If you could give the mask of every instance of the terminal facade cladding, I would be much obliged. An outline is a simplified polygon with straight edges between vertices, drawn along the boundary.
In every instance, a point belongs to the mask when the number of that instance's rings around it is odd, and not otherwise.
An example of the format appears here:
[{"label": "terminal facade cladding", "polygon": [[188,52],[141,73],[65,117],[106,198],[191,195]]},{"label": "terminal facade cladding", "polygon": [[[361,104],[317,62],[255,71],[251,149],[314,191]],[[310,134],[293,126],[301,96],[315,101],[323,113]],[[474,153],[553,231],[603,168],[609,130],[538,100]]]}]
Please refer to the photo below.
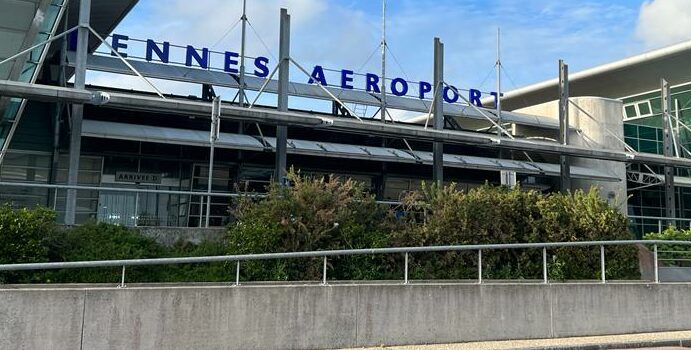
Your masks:
[{"label": "terminal facade cladding", "polygon": [[[102,106],[85,105],[78,182],[82,186],[149,190],[145,193],[92,189],[77,190],[76,224],[93,220],[129,226],[203,226],[208,209],[210,226],[222,226],[231,220],[228,197],[213,197],[209,206],[204,196],[179,193],[174,191],[207,192],[210,177],[212,191],[218,193],[263,192],[274,176],[276,126],[238,120],[222,120],[215,146],[213,170],[209,177],[209,118],[166,114],[156,110],[132,110],[111,108],[106,104]],[[362,181],[379,200],[396,202],[408,191],[418,189],[423,181],[432,182],[433,143],[359,134],[335,132],[324,128],[288,126],[288,165],[304,175],[322,176],[332,174]],[[67,184],[70,129],[66,103],[30,101],[20,108],[20,100],[12,99],[9,108],[3,105],[5,118],[20,112],[21,120],[0,167],[0,182],[18,182],[38,184]],[[534,152],[505,151],[466,144],[445,144],[444,149],[444,183],[453,182],[465,190],[488,183],[498,185],[510,178],[524,188],[547,192],[560,190],[560,156]],[[629,195],[627,214],[659,217],[665,214],[663,184],[627,182],[627,172],[645,171],[641,165],[595,160],[575,160],[571,166],[572,189],[600,186],[606,199],[616,203]],[[611,124],[636,151],[662,154],[660,90],[614,101],[583,101],[581,106],[595,114],[607,110]],[[133,52],[137,42],[151,46],[149,42],[119,35],[116,48],[124,54],[128,43],[131,62],[144,76],[176,80],[197,86],[198,95],[176,97],[212,103],[215,87],[232,87],[238,83],[223,68],[202,70],[189,64],[162,64]],[[330,91],[345,101],[346,108],[323,95],[315,105],[321,111],[307,111],[333,118],[378,118],[377,98],[360,104],[354,96],[376,90],[367,80],[374,76],[309,66],[314,81],[330,80]],[[515,138],[559,139],[559,122],[556,114],[547,107],[522,109],[521,113],[503,112],[503,125]],[[445,88],[444,128],[496,135],[497,131],[483,113],[497,119],[492,109],[479,110],[460,101],[454,89]],[[57,210],[59,221],[64,220],[67,189],[0,185],[0,200],[18,207],[47,206]],[[432,93],[424,99],[415,98],[429,89],[430,83],[397,81],[393,78],[391,88],[399,93],[388,96],[388,108],[418,112],[419,117],[395,123],[423,128],[427,122]],[[70,47],[66,44],[52,46],[41,70],[30,82],[61,86],[60,47]],[[108,52],[93,52],[96,46],[91,44],[88,69],[132,76],[131,71]],[[686,174],[677,171],[677,217],[691,217],[691,191],[683,186]],[[681,120],[691,119],[691,114],[685,113],[691,104],[691,84],[672,87],[672,92]],[[323,94],[306,75],[292,75],[292,94],[301,97]],[[601,134],[584,129],[570,132],[577,145],[579,137],[602,138]],[[689,150],[691,130],[679,129],[679,143]],[[481,91],[472,89],[459,92],[471,101],[479,101]],[[256,91],[264,79],[247,75],[245,83]],[[638,224],[637,231],[657,231],[657,222]],[[155,96],[149,93],[98,87],[98,91],[123,92]],[[66,52],[67,72],[74,66],[72,53]],[[203,60],[203,50],[193,56],[198,65]],[[273,67],[262,61],[262,75]],[[266,86],[269,93],[276,93],[276,83]],[[223,104],[238,104],[225,95]],[[609,149],[623,151],[623,145],[613,145]],[[661,168],[651,166],[653,171],[663,175]],[[248,70],[257,65],[248,60]],[[340,89],[343,82],[352,88]],[[316,70],[325,75],[314,76]]]}]

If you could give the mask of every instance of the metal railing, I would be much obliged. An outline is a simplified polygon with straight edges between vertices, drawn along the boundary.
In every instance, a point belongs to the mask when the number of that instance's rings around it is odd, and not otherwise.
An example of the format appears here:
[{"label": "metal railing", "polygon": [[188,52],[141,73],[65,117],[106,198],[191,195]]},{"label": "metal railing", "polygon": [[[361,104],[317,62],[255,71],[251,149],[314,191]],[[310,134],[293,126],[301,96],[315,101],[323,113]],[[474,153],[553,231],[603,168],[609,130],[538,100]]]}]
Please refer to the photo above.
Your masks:
[{"label": "metal railing", "polygon": [[240,286],[240,263],[249,261],[306,258],[323,258],[322,284],[327,285],[328,266],[327,262],[329,258],[346,256],[388,254],[404,254],[403,283],[409,285],[409,255],[415,253],[473,251],[477,252],[478,269],[477,284],[483,284],[482,255],[484,251],[515,249],[542,249],[542,284],[549,284],[547,250],[551,249],[569,247],[599,247],[600,253],[600,283],[606,283],[606,269],[605,248],[611,246],[627,246],[640,245],[653,246],[654,277],[652,281],[642,281],[646,283],[653,282],[659,284],[658,245],[678,245],[691,246],[691,241],[639,240],[626,240],[624,241],[593,241],[571,242],[498,244],[464,245],[435,246],[425,247],[407,247],[360,249],[258,254],[190,257],[113,260],[91,261],[59,262],[10,264],[0,264],[0,271],[18,271],[110,267],[122,267],[121,279],[119,287],[125,287],[125,281],[126,267],[133,266],[170,265],[200,263],[227,262],[236,262],[235,286]]},{"label": "metal railing", "polygon": [[661,233],[669,225],[673,223],[673,226],[680,229],[691,229],[691,219],[687,218],[660,217],[650,216],[641,216],[629,215],[628,218],[631,226],[635,227],[640,229],[639,233],[642,235],[652,232],[656,232]]},{"label": "metal railing", "polygon": [[[207,226],[201,224],[209,217],[217,217],[217,215],[213,215],[210,210],[206,210],[206,203],[211,203],[211,205],[220,205],[220,203],[213,203],[211,199],[225,199],[229,201],[232,198],[252,197],[253,198],[265,198],[268,193],[246,191],[244,192],[213,192],[201,190],[168,190],[138,187],[137,188],[127,187],[113,187],[94,185],[76,185],[54,184],[23,182],[0,181],[0,188],[4,187],[13,188],[36,188],[40,189],[53,190],[51,201],[53,210],[57,210],[59,199],[64,199],[65,195],[58,192],[72,189],[79,191],[95,191],[99,193],[137,194],[137,196],[146,194],[155,195],[174,195],[187,196],[198,198],[199,202],[189,202],[186,204],[195,206],[199,205],[199,210],[195,212],[189,211],[188,217],[199,218],[199,227]],[[168,226],[170,225],[146,224],[142,225],[138,222],[143,221],[149,223],[162,222],[166,222],[168,215],[146,215],[140,212],[137,198],[133,213],[128,213],[132,215],[133,226]],[[378,200],[377,203],[392,206],[402,205],[400,201],[396,201]],[[98,216],[100,213],[98,208],[89,213]],[[169,226],[172,227],[188,227],[187,225]],[[105,222],[114,223],[107,220],[102,220]],[[8,197],[13,196],[10,193]]]}]

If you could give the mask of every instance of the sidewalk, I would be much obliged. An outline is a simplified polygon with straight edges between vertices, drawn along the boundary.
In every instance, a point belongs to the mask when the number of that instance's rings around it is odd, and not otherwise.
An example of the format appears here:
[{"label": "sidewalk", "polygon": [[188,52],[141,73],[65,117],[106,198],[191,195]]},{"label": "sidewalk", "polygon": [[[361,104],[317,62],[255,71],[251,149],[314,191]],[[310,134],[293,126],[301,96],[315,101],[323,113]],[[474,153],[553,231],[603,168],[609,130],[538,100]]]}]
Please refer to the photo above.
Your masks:
[{"label": "sidewalk", "polygon": [[619,349],[634,349],[651,348],[680,349],[686,347],[691,347],[691,331],[679,331],[677,332],[667,332],[620,335],[547,339],[503,341],[477,342],[453,344],[425,345],[359,348],[369,350],[379,349],[400,350],[481,350],[526,349],[535,350],[539,349],[572,350]]}]

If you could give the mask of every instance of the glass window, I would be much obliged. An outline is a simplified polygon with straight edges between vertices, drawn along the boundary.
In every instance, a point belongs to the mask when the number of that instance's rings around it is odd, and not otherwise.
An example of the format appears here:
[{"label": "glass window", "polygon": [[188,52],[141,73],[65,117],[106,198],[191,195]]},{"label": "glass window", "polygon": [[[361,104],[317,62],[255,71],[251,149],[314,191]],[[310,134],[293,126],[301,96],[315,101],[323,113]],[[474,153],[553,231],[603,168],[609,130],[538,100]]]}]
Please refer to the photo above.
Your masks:
[{"label": "glass window", "polygon": [[651,114],[652,114],[652,112],[649,101],[645,101],[645,102],[640,103],[637,105],[639,110],[639,115],[641,116],[645,116]]},{"label": "glass window", "polygon": [[625,118],[626,119],[634,118],[637,117],[637,113],[635,105],[626,105],[628,106],[624,106]]}]

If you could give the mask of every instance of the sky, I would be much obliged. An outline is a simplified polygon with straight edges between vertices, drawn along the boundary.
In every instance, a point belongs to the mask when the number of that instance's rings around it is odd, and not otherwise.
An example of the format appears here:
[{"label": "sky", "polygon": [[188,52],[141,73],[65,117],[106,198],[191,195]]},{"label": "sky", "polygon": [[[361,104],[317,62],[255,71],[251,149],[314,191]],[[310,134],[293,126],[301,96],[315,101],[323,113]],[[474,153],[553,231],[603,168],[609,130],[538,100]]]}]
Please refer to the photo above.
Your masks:
[{"label": "sky", "polygon": [[[439,36],[445,47],[445,80],[459,87],[494,91],[497,42],[497,28],[501,28],[501,52],[504,74],[502,78],[504,91],[556,77],[559,59],[564,59],[573,72],[691,39],[691,0],[441,0],[387,0],[387,40],[390,52],[387,56],[387,76],[418,80],[432,81],[433,39]],[[249,56],[268,56],[273,63],[278,53],[279,8],[286,7],[291,15],[291,56],[308,69],[317,64],[329,68],[378,73],[380,69],[380,54],[377,50],[381,39],[381,0],[247,0],[247,13],[249,20],[247,52]],[[168,41],[174,44],[208,47],[221,51],[239,51],[241,29],[237,23],[241,15],[242,0],[141,0],[114,32],[134,38]],[[146,89],[146,84],[133,77],[116,77],[100,73],[90,73],[87,83]],[[165,92],[184,93],[192,87],[156,80],[155,85]],[[306,82],[306,76],[291,68],[291,80]]]}]

